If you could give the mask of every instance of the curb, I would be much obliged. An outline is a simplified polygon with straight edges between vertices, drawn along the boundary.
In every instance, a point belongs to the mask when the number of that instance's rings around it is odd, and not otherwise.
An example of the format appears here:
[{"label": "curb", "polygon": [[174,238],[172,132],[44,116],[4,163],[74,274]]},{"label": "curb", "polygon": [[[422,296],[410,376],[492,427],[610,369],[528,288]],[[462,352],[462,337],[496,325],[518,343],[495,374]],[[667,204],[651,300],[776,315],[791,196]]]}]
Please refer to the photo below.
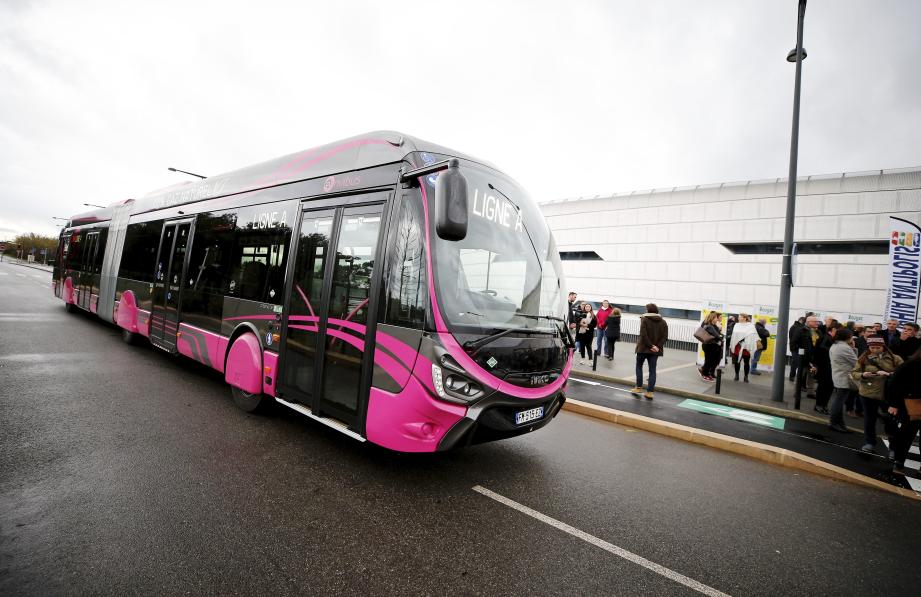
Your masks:
[{"label": "curb", "polygon": [[5,260],[3,263],[10,263],[10,264],[37,270],[46,272],[50,274],[54,271],[43,267],[40,267],[14,261]]},{"label": "curb", "polygon": [[892,493],[921,502],[921,494],[874,479],[796,452],[768,445],[682,425],[579,401],[568,398],[563,406],[564,410],[614,423],[737,454],[779,466],[800,470],[833,479]]},{"label": "curb", "polygon": [[[656,390],[661,392],[742,409],[764,413],[783,418],[799,420],[828,426],[828,419],[813,416],[802,412],[726,398],[718,396],[663,386],[656,384]],[[613,377],[591,372],[581,371],[573,369],[571,375],[618,383],[632,387],[635,381],[630,379]],[[864,430],[848,426],[849,431],[862,434]]]}]

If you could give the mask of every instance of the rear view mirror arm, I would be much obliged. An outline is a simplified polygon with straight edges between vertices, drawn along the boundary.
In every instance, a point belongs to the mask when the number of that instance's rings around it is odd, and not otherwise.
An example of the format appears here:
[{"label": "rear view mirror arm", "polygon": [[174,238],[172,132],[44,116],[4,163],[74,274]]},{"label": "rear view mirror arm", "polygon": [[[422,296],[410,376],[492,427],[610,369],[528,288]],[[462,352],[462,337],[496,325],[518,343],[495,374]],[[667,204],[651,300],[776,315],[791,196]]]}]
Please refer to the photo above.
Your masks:
[{"label": "rear view mirror arm", "polygon": [[406,171],[402,171],[400,175],[400,182],[404,184],[404,188],[408,188],[417,185],[419,178],[431,174],[443,171],[449,168],[451,159]]}]

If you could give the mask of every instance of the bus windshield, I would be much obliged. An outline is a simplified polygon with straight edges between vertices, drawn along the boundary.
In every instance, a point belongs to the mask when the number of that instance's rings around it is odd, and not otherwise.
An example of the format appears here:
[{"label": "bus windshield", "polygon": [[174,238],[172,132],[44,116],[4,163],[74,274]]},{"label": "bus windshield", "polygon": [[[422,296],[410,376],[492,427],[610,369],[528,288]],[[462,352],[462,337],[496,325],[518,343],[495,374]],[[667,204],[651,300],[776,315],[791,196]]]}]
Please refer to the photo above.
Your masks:
[{"label": "bus windshield", "polygon": [[[512,328],[518,330],[558,332],[565,314],[562,267],[553,237],[536,203],[513,181],[497,172],[475,163],[462,160],[461,167],[468,184],[469,225],[466,237],[463,241],[444,241],[431,231],[436,289],[443,317],[452,330],[460,333],[487,334]],[[428,197],[434,197],[434,175],[425,178]]]}]

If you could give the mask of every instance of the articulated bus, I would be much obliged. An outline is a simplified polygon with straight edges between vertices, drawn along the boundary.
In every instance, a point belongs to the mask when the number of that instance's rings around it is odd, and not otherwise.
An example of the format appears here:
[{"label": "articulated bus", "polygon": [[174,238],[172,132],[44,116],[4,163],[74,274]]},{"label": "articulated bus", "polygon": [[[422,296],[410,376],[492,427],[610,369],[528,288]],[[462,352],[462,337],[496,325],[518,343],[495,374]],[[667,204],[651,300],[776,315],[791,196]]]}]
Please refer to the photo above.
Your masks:
[{"label": "articulated bus", "polygon": [[52,289],[70,311],[82,309],[118,326],[129,345],[145,338],[156,348],[190,358],[222,372],[237,406],[251,412],[275,401],[353,437],[397,451],[430,452],[520,435],[544,427],[561,410],[572,363],[572,342],[565,321],[562,268],[554,239],[537,205],[518,184],[487,163],[399,133],[378,131],[201,180],[178,185],[72,217],[60,236]]}]

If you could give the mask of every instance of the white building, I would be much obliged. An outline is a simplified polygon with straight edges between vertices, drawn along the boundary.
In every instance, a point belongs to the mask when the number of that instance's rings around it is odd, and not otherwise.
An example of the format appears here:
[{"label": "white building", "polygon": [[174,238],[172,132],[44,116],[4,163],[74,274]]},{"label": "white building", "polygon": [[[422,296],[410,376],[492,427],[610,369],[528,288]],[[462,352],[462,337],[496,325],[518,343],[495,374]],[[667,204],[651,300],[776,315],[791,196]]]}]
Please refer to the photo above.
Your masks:
[{"label": "white building", "polygon": [[[637,313],[649,301],[656,302],[666,316],[696,320],[705,301],[726,303],[730,312],[746,311],[756,305],[778,305],[787,187],[787,178],[779,179],[641,191],[588,198],[553,200],[541,205],[561,253],[569,289],[578,291],[580,300],[599,301],[606,298]],[[808,310],[835,316],[840,320],[879,321],[886,302],[889,223],[890,214],[921,224],[921,167],[904,169],[802,177],[797,182],[795,238],[799,248],[791,300],[791,318]]]}]

